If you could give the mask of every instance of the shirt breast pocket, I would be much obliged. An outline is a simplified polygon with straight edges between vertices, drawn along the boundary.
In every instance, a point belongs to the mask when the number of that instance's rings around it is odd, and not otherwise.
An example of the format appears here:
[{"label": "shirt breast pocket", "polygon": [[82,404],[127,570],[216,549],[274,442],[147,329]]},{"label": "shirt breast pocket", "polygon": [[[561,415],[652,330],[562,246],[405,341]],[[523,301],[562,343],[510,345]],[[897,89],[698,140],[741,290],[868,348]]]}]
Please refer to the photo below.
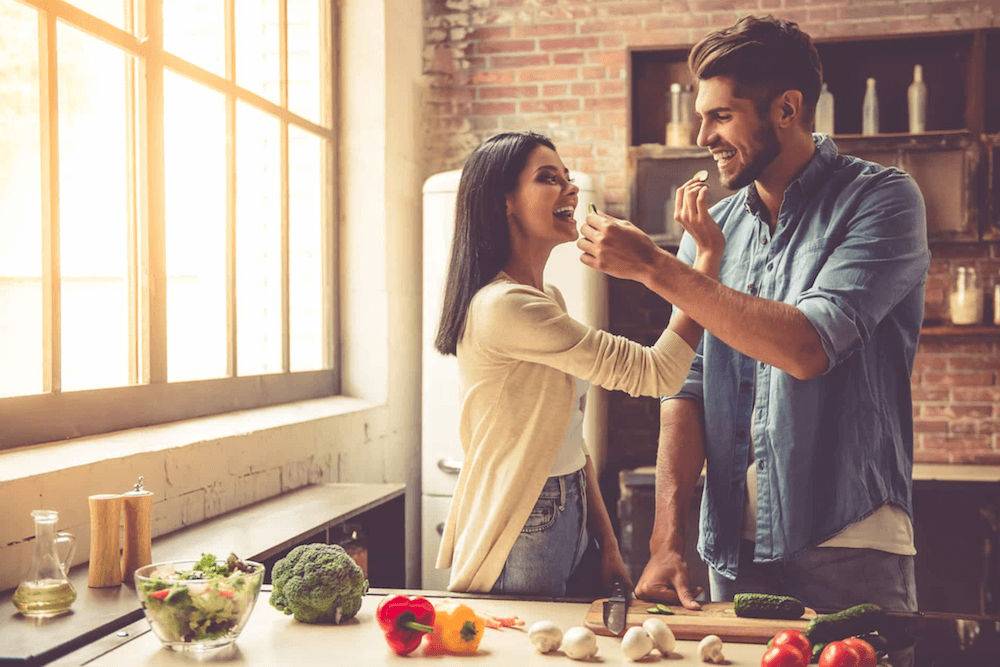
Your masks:
[{"label": "shirt breast pocket", "polygon": [[821,238],[812,240],[794,248],[790,248],[786,253],[775,274],[776,286],[776,298],[789,303],[795,303],[800,294],[814,287],[817,279],[830,255],[834,246],[833,240],[828,238]]}]

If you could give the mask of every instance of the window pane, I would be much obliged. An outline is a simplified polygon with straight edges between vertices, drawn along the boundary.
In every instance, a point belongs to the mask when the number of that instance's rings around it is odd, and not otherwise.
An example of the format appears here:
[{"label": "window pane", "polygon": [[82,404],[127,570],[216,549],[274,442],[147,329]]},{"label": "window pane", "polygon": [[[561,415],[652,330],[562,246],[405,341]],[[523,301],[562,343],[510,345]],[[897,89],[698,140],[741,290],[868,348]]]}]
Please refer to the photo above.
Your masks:
[{"label": "window pane", "polygon": [[226,156],[225,99],[221,94],[167,71],[164,80],[165,116],[165,190],[167,298],[167,362],[168,382],[225,377],[227,372],[226,247]]},{"label": "window pane", "polygon": [[0,93],[3,130],[0,134],[0,249],[0,397],[40,393],[43,389],[42,332],[40,165],[37,11],[11,0],[0,0]]},{"label": "window pane", "polygon": [[280,101],[278,7],[278,0],[249,0],[237,4],[235,9],[236,53],[236,74],[237,84],[277,103]]},{"label": "window pane", "polygon": [[207,70],[220,76],[225,76],[225,35],[224,4],[222,0],[163,0],[163,25],[165,50]]},{"label": "window pane", "polygon": [[124,10],[126,3],[131,0],[69,0],[71,4],[121,29],[131,31],[133,26],[124,26]]},{"label": "window pane", "polygon": [[316,136],[294,127],[289,127],[289,244],[290,248],[289,273],[290,325],[290,367],[292,371],[315,370],[323,368],[323,269],[324,265],[323,226],[327,223],[323,218],[323,141]]},{"label": "window pane", "polygon": [[59,153],[62,358],[62,389],[73,390],[124,385],[128,383],[129,328],[128,323],[128,229],[127,200],[125,62],[131,56],[61,23],[57,31],[59,74]]},{"label": "window pane", "polygon": [[321,65],[322,61],[321,40],[323,32],[320,25],[321,18],[325,13],[321,11],[320,0],[288,0],[288,87],[289,109],[295,113],[314,122],[321,123],[321,95],[326,86],[321,86]]},{"label": "window pane", "polygon": [[276,119],[242,103],[238,103],[236,121],[236,198],[237,350],[237,373],[241,375],[281,372],[281,296],[280,163],[279,123]]}]

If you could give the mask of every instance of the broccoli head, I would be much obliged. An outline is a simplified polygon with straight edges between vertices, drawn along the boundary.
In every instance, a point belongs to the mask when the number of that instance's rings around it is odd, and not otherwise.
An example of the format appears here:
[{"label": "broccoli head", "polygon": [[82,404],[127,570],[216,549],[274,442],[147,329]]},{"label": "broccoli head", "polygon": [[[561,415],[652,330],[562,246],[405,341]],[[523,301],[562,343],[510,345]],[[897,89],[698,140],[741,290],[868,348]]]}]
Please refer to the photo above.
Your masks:
[{"label": "broccoli head", "polygon": [[316,543],[298,546],[275,564],[272,571],[273,590],[270,599],[271,605],[287,614],[294,614],[295,620],[306,623],[341,623],[354,617],[360,609],[363,597],[368,590],[368,582],[362,570],[341,546]]}]

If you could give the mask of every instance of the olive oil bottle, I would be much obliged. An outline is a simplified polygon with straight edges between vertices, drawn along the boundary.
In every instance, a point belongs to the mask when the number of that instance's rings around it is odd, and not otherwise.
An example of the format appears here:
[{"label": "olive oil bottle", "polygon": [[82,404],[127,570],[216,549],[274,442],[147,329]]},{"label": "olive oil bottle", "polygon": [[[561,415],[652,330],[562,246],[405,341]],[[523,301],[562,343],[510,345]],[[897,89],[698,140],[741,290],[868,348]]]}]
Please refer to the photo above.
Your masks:
[{"label": "olive oil bottle", "polygon": [[[36,510],[31,513],[35,523],[35,535],[33,555],[29,571],[14,593],[13,603],[21,614],[30,617],[45,617],[54,616],[68,611],[77,595],[67,576],[75,548],[75,538],[70,532],[56,531],[58,512],[48,510]],[[59,559],[58,544],[68,544],[66,559]]]}]

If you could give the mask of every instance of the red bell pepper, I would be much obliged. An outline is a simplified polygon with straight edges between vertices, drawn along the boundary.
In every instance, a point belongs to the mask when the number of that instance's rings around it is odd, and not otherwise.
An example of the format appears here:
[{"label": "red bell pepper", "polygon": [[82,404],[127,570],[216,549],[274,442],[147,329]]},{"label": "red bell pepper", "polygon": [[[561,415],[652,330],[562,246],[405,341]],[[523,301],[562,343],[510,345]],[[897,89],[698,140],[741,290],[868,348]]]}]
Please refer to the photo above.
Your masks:
[{"label": "red bell pepper", "polygon": [[392,650],[399,655],[407,655],[418,647],[424,634],[434,632],[435,611],[431,602],[422,597],[411,598],[400,595],[392,595],[383,599],[376,610],[376,620],[386,635],[387,642]]}]

